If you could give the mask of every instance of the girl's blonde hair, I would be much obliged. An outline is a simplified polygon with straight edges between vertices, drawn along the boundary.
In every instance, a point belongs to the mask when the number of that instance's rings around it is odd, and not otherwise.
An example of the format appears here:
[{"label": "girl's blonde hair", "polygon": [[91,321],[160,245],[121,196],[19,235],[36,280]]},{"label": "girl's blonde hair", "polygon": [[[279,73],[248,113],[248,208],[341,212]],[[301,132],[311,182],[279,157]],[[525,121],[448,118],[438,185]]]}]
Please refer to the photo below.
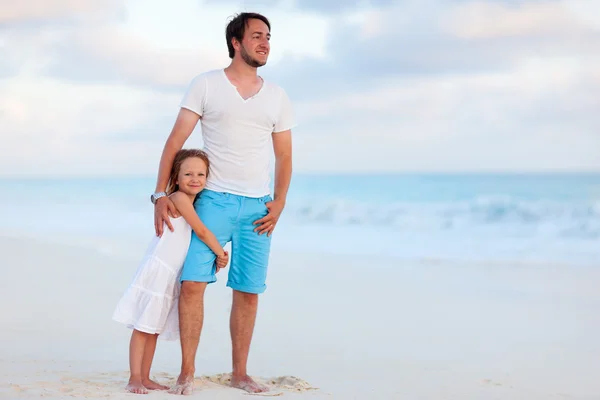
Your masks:
[{"label": "girl's blonde hair", "polygon": [[169,195],[175,192],[179,189],[178,185],[176,184],[177,180],[181,167],[182,163],[187,159],[193,157],[199,158],[203,160],[207,167],[207,178],[208,176],[210,166],[208,157],[204,151],[199,149],[182,149],[177,152],[174,159],[169,180],[167,187],[166,192]]}]

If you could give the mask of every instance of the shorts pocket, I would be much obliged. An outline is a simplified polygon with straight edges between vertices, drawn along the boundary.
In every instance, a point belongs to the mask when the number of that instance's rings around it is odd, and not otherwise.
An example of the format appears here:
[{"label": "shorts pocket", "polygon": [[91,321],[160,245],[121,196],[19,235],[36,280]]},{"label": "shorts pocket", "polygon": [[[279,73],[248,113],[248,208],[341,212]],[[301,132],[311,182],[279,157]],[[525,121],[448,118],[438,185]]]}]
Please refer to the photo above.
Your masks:
[{"label": "shorts pocket", "polygon": [[220,193],[211,191],[203,190],[199,195],[196,201],[196,206],[202,204],[223,204],[228,197],[227,193]]}]

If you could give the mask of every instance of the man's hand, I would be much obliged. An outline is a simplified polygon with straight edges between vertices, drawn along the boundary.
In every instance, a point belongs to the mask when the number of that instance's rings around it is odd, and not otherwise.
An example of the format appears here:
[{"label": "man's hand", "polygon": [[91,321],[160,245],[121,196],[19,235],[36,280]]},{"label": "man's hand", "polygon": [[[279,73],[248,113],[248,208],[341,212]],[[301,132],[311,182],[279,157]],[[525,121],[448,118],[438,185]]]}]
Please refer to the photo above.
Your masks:
[{"label": "man's hand", "polygon": [[265,203],[268,210],[268,214],[264,217],[255,221],[253,225],[260,225],[254,229],[254,233],[258,231],[260,236],[261,235],[266,232],[268,237],[271,235],[276,225],[285,205],[285,202],[280,200],[275,200]]},{"label": "man's hand", "polygon": [[216,272],[218,273],[220,269],[221,269],[225,268],[229,261],[229,256],[227,251],[225,251],[223,256],[217,256],[216,263]]},{"label": "man's hand", "polygon": [[162,236],[164,223],[166,223],[169,229],[173,232],[173,228],[169,217],[177,218],[179,215],[175,206],[171,200],[168,196],[160,197],[156,202],[155,207],[155,211],[154,215],[156,235],[160,238]]}]

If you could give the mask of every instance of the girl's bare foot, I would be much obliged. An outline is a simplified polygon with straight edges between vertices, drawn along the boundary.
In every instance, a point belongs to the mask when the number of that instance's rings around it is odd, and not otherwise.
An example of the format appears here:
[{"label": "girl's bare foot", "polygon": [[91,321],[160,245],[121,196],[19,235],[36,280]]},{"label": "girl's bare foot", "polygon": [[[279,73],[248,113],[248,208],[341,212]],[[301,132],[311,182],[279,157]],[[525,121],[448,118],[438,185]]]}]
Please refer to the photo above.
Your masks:
[{"label": "girl's bare foot", "polygon": [[130,379],[125,389],[129,392],[137,394],[148,394],[148,392],[147,388],[143,385],[141,380],[132,380]]},{"label": "girl's bare foot", "polygon": [[232,376],[231,382],[231,386],[237,388],[244,390],[250,393],[260,393],[269,391],[269,388],[266,386],[256,382],[250,377],[248,375],[239,377]]},{"label": "girl's bare foot", "polygon": [[170,388],[168,387],[160,384],[150,379],[146,379],[142,381],[143,386],[147,389],[150,390],[166,390]]}]

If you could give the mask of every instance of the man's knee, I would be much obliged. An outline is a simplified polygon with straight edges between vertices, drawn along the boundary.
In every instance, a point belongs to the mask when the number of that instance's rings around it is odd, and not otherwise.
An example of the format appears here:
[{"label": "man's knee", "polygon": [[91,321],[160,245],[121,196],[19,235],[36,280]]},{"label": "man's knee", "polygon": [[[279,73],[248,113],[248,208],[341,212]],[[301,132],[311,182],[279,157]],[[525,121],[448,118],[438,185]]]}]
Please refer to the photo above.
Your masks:
[{"label": "man's knee", "polygon": [[198,299],[203,298],[204,293],[207,286],[207,282],[183,281],[181,288],[180,296],[187,300]]},{"label": "man's knee", "polygon": [[259,295],[258,294],[243,292],[235,290],[234,291],[234,296],[237,301],[246,305],[251,306],[256,306],[258,303],[258,299]]}]

